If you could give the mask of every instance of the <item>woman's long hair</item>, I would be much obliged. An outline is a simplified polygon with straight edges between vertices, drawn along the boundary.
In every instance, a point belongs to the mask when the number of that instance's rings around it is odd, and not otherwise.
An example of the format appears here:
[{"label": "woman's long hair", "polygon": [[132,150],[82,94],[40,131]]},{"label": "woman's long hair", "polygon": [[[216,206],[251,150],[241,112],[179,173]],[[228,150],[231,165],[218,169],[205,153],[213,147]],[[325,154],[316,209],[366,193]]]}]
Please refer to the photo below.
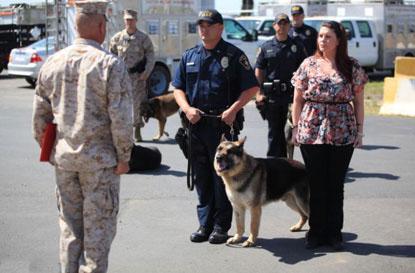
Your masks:
[{"label": "woman's long hair", "polygon": [[[343,26],[339,23],[335,21],[326,21],[328,22],[323,22],[320,28],[326,27],[333,30],[339,42],[338,46],[337,46],[335,59],[336,65],[340,73],[345,77],[347,81],[352,82],[352,69],[353,63],[351,59],[348,55],[347,44],[348,41],[346,32]],[[323,52],[319,48],[318,41],[317,44],[317,50],[315,54],[316,56],[321,57],[323,56]]]}]

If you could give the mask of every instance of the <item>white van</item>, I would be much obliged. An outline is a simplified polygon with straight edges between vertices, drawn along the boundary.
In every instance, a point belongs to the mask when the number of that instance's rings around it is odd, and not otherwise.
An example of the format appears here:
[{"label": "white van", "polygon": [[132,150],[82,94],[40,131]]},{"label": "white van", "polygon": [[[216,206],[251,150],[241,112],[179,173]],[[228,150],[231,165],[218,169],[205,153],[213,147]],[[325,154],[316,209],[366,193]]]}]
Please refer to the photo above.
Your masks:
[{"label": "white van", "polygon": [[349,55],[358,60],[361,66],[371,70],[377,63],[379,55],[379,43],[374,22],[362,17],[342,17],[322,16],[317,17],[308,17],[304,19],[305,23],[313,27],[318,31],[322,23],[326,21],[336,21],[342,24],[349,33],[348,50]]}]

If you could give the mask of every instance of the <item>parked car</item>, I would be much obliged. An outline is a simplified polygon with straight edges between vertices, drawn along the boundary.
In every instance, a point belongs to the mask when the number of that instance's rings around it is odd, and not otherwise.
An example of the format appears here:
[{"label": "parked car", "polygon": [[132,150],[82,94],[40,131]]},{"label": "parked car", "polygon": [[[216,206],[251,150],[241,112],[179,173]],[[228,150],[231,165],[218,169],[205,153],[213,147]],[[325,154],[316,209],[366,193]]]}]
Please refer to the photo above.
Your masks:
[{"label": "parked car", "polygon": [[275,31],[273,27],[274,19],[275,18],[264,16],[244,16],[234,18],[248,30],[255,35],[257,35],[259,41],[263,41],[271,39],[275,36]]},{"label": "parked car", "polygon": [[320,29],[321,24],[325,21],[336,21],[342,24],[348,32],[348,54],[358,60],[360,64],[368,70],[372,70],[377,63],[379,56],[379,41],[378,39],[374,21],[361,17],[353,17],[349,16],[345,17],[327,16],[322,16],[318,17],[309,17],[305,18],[304,22],[318,30]]},{"label": "parked car", "polygon": [[258,41],[256,34],[252,34],[246,29],[236,20],[232,17],[228,16],[223,16],[224,24],[224,30],[222,34],[222,37],[224,40],[229,42],[241,49],[247,56],[252,66],[255,64],[257,47],[258,47]]},{"label": "parked car", "polygon": [[49,55],[51,55],[55,52],[55,48],[54,37],[50,37],[42,39],[26,47],[13,49],[10,54],[8,66],[8,74],[17,76],[24,77],[27,82],[33,87],[36,85],[37,77],[40,69],[43,64]]}]

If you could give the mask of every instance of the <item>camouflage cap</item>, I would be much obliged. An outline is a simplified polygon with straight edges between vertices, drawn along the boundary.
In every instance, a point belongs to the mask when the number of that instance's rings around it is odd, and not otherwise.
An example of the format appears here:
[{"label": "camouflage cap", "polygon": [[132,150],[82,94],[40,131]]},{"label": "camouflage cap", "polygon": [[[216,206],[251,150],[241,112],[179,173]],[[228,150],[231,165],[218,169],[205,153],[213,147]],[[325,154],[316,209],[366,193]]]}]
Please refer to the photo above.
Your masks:
[{"label": "camouflage cap", "polygon": [[295,15],[304,14],[304,10],[303,10],[302,6],[298,5],[295,5],[291,7],[291,15]]},{"label": "camouflage cap", "polygon": [[277,24],[282,21],[286,21],[288,24],[290,21],[288,15],[284,13],[282,13],[278,14],[275,18],[275,23],[277,23]]},{"label": "camouflage cap", "polygon": [[79,1],[75,1],[76,10],[78,13],[91,14],[97,14],[106,15],[108,1],[104,0],[77,0]]},{"label": "camouflage cap", "polygon": [[132,19],[137,20],[137,11],[129,9],[125,9],[127,10],[124,10],[124,19]]}]

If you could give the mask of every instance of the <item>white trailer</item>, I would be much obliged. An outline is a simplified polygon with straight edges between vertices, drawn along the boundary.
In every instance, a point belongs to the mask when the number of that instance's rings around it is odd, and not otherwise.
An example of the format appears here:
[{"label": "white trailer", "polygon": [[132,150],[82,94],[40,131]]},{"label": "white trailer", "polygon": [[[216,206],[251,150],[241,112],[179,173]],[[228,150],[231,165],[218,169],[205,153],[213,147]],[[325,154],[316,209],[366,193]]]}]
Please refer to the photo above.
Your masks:
[{"label": "white trailer", "polygon": [[[114,0],[109,1],[107,31],[106,41],[102,45],[107,48],[110,40],[113,35],[124,28],[123,13],[123,9],[135,9],[138,13],[138,28],[148,34],[154,45],[156,60],[155,66],[148,80],[149,94],[151,96],[159,95],[167,91],[171,80],[171,76],[178,65],[183,52],[198,43],[198,38],[196,21],[200,8],[201,0],[168,0],[164,1],[156,0]],[[74,23],[75,9],[73,0],[57,0],[47,1],[53,7],[53,11],[48,14],[48,23],[49,35],[56,35],[57,47],[59,49],[71,44],[75,37],[75,28]]]}]

